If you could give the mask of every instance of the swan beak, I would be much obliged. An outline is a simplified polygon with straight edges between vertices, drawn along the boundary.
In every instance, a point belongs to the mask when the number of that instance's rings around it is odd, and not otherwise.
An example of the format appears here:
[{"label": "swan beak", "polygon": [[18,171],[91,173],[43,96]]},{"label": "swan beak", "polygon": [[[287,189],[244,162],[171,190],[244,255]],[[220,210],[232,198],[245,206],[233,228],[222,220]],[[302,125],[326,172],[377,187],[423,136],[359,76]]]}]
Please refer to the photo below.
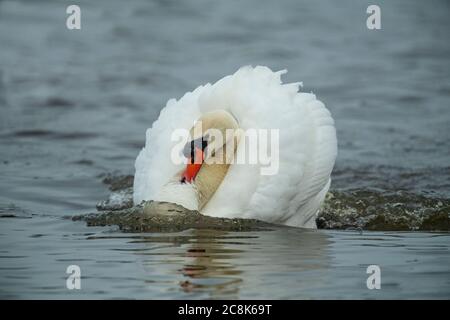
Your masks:
[{"label": "swan beak", "polygon": [[188,163],[184,172],[182,176],[181,182],[185,183],[186,182],[191,183],[198,173],[203,163],[204,157],[204,152],[199,148],[195,148],[195,151],[194,158],[190,157],[188,160]]}]

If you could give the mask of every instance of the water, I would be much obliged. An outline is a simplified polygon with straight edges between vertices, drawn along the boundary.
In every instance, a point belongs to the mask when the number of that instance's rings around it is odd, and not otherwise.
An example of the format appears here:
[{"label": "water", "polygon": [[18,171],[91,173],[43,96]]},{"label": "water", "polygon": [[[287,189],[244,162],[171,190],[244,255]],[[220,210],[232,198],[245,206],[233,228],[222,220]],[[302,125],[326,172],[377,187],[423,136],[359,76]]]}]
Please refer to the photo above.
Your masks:
[{"label": "water", "polygon": [[[282,299],[300,299],[323,298],[339,299],[362,298],[448,298],[450,285],[449,268],[449,238],[447,234],[413,233],[373,233],[307,231],[298,229],[234,233],[200,230],[191,230],[174,234],[122,234],[106,228],[86,228],[83,223],[68,223],[64,220],[47,217],[36,219],[6,219],[2,223],[1,248],[1,284],[0,295],[5,298],[116,298],[209,299],[213,298]],[[70,291],[66,289],[66,267],[72,264],[79,265],[82,273],[81,290]],[[366,267],[375,263],[381,267],[382,281],[381,290],[368,290],[366,284]]]},{"label": "water", "polygon": [[[246,64],[267,65],[274,70],[288,68],[287,81],[304,81],[304,91],[312,91],[327,104],[336,121],[340,149],[331,187],[337,190],[375,190],[388,193],[400,190],[432,198],[450,198],[450,84],[449,1],[422,2],[378,1],[382,11],[382,31],[368,31],[365,25],[367,1],[341,1],[338,9],[331,1],[256,1],[211,3],[205,0],[180,1],[79,1],[82,11],[82,31],[65,30],[65,9],[70,1],[43,1],[1,1],[0,9],[0,216],[0,296],[22,298],[419,298],[450,298],[450,236],[445,233],[385,233],[299,230],[244,233],[224,233],[191,230],[175,234],[123,234],[113,227],[86,227],[83,222],[73,222],[63,217],[95,210],[95,204],[110,193],[100,181],[105,174],[115,172],[133,174],[134,159],[144,142],[144,133],[169,98],[178,97],[202,83],[214,81]],[[73,292],[65,288],[66,266],[77,263],[82,269],[82,290]],[[367,290],[365,268],[370,264],[379,264],[382,270],[382,290]]]}]

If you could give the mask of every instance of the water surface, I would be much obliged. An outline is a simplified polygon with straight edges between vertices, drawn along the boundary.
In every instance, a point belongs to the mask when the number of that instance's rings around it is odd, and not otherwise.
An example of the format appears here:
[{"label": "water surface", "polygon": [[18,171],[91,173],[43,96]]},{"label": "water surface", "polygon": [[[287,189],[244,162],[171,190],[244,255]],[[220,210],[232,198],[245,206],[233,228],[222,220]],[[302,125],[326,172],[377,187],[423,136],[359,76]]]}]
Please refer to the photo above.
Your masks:
[{"label": "water surface", "polygon": [[[450,272],[449,235],[428,233],[398,233],[315,231],[297,229],[250,232],[224,232],[204,230],[188,230],[180,233],[160,234],[140,234],[120,233],[111,228],[87,227],[83,224],[47,217],[29,219],[3,219],[1,226],[0,251],[1,266],[0,279],[1,286],[0,294],[3,298],[100,299],[108,298],[217,299],[354,299],[431,298],[448,299],[450,290]],[[66,290],[66,267],[73,264],[81,267],[81,290]],[[374,264],[381,267],[381,290],[367,290],[367,267]]]},{"label": "water surface", "polygon": [[[62,217],[95,210],[95,204],[109,193],[101,181],[103,175],[113,172],[133,174],[134,160],[144,142],[144,134],[169,98],[178,97],[200,84],[216,80],[244,65],[266,65],[275,70],[288,68],[287,81],[303,81],[306,93],[312,91],[325,102],[335,118],[339,143],[339,153],[331,188],[342,190],[375,190],[381,194],[401,190],[422,196],[450,198],[450,55],[448,1],[378,1],[382,11],[382,31],[369,31],[365,24],[368,1],[340,1],[338,8],[332,0],[310,1],[189,1],[77,1],[82,10],[82,30],[70,31],[65,28],[65,9],[70,1],[23,1],[0,1],[0,217],[0,296],[22,298],[426,298],[450,298],[449,234],[419,233],[370,233],[296,230],[249,233],[222,233],[190,230],[179,234],[123,234],[113,227],[90,228]],[[82,291],[65,290],[65,269],[71,263],[82,267]],[[370,264],[379,264],[382,270],[382,290],[367,290],[365,268]]]}]

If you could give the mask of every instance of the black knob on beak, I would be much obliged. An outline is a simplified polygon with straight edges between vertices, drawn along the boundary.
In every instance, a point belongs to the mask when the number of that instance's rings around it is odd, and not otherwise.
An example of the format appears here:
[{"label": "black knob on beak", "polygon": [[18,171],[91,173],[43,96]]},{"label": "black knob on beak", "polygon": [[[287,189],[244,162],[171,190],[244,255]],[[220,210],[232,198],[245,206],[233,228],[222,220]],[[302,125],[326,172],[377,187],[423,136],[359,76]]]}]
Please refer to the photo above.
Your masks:
[{"label": "black knob on beak", "polygon": [[195,162],[194,161],[195,150],[196,148],[200,149],[204,151],[208,144],[208,142],[205,137],[200,137],[202,138],[195,139],[188,142],[186,144],[183,149],[183,154],[186,158],[191,159],[191,163]]}]

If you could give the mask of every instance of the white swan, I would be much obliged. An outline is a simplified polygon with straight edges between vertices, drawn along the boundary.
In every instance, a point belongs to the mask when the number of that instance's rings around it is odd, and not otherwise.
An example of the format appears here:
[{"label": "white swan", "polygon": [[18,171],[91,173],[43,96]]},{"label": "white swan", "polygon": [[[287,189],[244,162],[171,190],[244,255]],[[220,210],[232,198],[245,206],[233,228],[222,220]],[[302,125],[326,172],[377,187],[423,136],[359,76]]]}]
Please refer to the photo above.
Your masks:
[{"label": "white swan", "polygon": [[[334,121],[323,103],[317,100],[314,94],[298,92],[299,84],[282,84],[280,77],[287,71],[273,72],[267,67],[242,67],[234,74],[223,78],[214,84],[207,84],[187,93],[180,100],[171,99],[146,134],[146,145],[139,154],[135,162],[134,200],[136,204],[146,200],[156,200],[176,203],[192,210],[199,210],[202,214],[219,217],[253,218],[269,222],[301,227],[316,228],[315,218],[330,185],[330,177],[337,153],[337,143]],[[171,141],[172,131],[181,128],[189,130],[198,119],[203,121],[203,130],[214,128],[222,131],[226,129],[279,129],[279,169],[276,175],[261,175],[260,164],[200,165],[187,175],[186,165],[172,163],[170,155],[177,141]],[[245,151],[238,139],[233,156],[238,156]]]}]

